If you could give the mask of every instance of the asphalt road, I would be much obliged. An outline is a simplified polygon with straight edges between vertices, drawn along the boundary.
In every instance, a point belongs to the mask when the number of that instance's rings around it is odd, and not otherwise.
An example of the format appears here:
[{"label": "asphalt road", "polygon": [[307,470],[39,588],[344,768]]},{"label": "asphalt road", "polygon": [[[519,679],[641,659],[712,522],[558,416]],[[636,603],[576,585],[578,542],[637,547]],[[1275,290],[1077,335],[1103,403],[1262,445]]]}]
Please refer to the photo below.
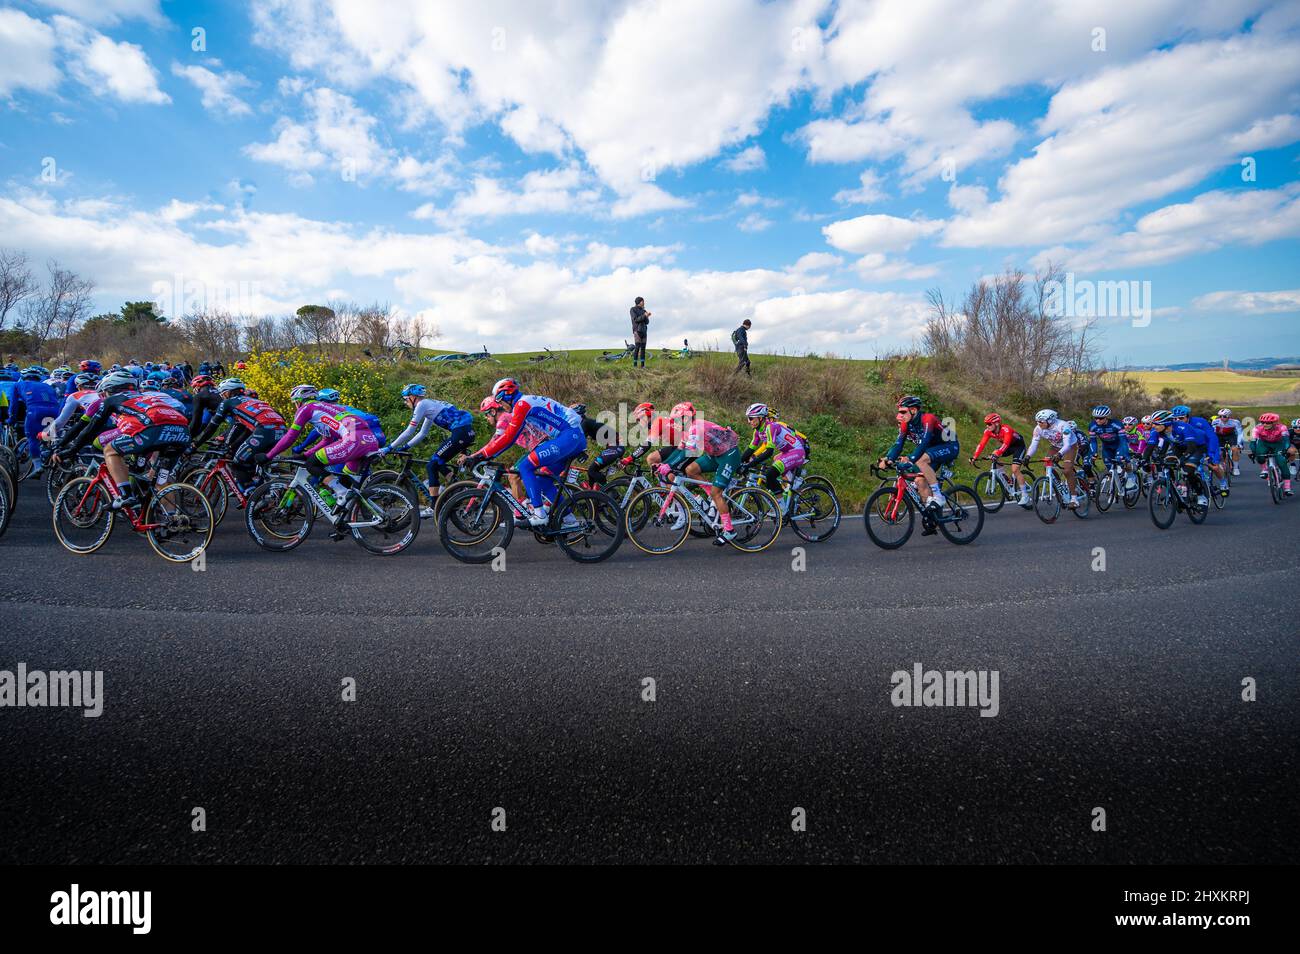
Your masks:
[{"label": "asphalt road", "polygon": [[[1144,507],[1047,525],[1014,507],[988,519],[981,539],[966,548],[918,534],[898,553],[870,545],[859,518],[806,554],[806,571],[792,570],[793,536],[753,556],[690,541],[679,553],[651,559],[627,545],[607,564],[583,567],[517,534],[504,572],[458,564],[443,552],[430,525],[406,555],[379,558],[319,533],[298,551],[277,556],[256,549],[234,510],[218,532],[203,572],[167,565],[122,527],[100,554],[77,558],[56,544],[41,488],[30,482],[0,550],[0,668],[104,670],[105,710],[96,720],[70,709],[0,709],[0,860],[11,862],[1047,862],[1291,862],[1300,843],[1300,698],[1296,601],[1300,504],[1271,505],[1261,483],[1249,477],[1205,526],[1155,530]],[[893,707],[891,673],[924,668],[999,672],[999,714],[985,718],[975,708]],[[193,807],[206,810],[207,831],[190,831]],[[343,678],[357,680],[356,702],[340,700]],[[1257,680],[1258,701],[1241,700],[1243,678]],[[1092,831],[1094,807],[1106,810],[1106,832]],[[655,679],[656,702],[642,701],[643,678]],[[793,809],[805,809],[807,831],[792,831]],[[505,809],[506,831],[491,830],[494,808]],[[1095,547],[1105,548],[1106,570],[1094,571]]]}]

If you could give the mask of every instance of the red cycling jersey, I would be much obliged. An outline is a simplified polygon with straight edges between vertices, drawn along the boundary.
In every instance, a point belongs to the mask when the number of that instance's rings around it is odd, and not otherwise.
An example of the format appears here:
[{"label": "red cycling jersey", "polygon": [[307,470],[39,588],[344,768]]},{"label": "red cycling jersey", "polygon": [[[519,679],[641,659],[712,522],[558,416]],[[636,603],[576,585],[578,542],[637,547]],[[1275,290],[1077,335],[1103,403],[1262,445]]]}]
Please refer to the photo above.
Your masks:
[{"label": "red cycling jersey", "polygon": [[1000,446],[992,452],[992,456],[1001,456],[1005,454],[1013,443],[1019,440],[1023,443],[1023,439],[1010,425],[1002,424],[997,430],[985,429],[973,456],[979,459],[988,441],[995,439],[1000,442]]}]

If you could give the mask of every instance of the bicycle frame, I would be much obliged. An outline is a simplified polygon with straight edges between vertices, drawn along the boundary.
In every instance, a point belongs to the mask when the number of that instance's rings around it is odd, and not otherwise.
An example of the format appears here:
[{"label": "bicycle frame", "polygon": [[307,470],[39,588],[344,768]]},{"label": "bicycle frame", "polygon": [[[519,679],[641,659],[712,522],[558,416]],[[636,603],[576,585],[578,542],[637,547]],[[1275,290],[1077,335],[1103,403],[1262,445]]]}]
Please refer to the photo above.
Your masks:
[{"label": "bicycle frame", "polygon": [[[121,495],[109,473],[105,462],[100,461],[98,468],[76,506],[78,510],[85,506],[98,486],[103,486],[112,501],[121,500]],[[140,515],[141,511],[134,507],[122,507],[117,512],[126,515],[134,532],[145,532],[162,528],[163,524],[153,523],[145,524]]]},{"label": "bicycle frame", "polygon": [[[315,487],[311,484],[309,471],[303,466],[298,466],[293,478],[288,485],[290,489],[303,491],[312,503],[319,515],[332,522],[334,518],[331,508],[327,505]],[[357,498],[372,514],[372,519],[358,522],[348,521],[344,524],[348,529],[379,526],[384,520],[383,515],[375,516],[373,507],[365,497],[358,492]]]},{"label": "bicycle frame", "polygon": [[[680,495],[692,512],[698,515],[703,525],[715,530],[721,527],[720,517],[715,512],[712,517],[702,504],[697,493],[687,490],[692,485],[706,487],[710,485],[709,481],[687,477],[683,474],[678,474],[672,483],[668,485],[668,492],[665,497],[658,515],[660,519],[664,518],[674,498]],[[732,519],[733,527],[739,524],[744,526],[754,522],[757,518],[736,501],[727,496],[730,488],[724,492]],[[737,521],[737,510],[743,516]]]}]

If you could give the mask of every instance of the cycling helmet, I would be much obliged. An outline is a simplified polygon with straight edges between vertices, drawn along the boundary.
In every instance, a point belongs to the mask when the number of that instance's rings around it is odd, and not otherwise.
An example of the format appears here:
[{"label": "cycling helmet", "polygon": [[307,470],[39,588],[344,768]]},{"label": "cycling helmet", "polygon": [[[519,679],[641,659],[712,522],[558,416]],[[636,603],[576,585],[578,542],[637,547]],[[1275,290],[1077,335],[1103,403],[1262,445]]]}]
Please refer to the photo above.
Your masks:
[{"label": "cycling helmet", "polygon": [[246,386],[240,379],[231,377],[223,380],[216,386],[219,394],[224,395],[232,393],[245,391]]},{"label": "cycling helmet", "polygon": [[1173,415],[1169,410],[1159,410],[1150,414],[1150,423],[1154,426],[1162,426],[1171,423]]},{"label": "cycling helmet", "polygon": [[1102,404],[1092,408],[1091,413],[1091,417],[1096,418],[1111,418],[1111,408],[1107,405]]},{"label": "cycling helmet", "polygon": [[21,380],[28,381],[38,381],[43,380],[46,375],[39,368],[33,367],[29,367],[21,371]]},{"label": "cycling helmet", "polygon": [[99,379],[97,375],[88,373],[80,373],[73,379],[74,387],[78,390],[84,390],[92,388],[97,384]]},{"label": "cycling helmet", "polygon": [[1265,412],[1259,416],[1258,423],[1266,425],[1276,424],[1280,422],[1280,417],[1277,413],[1269,412]]},{"label": "cycling helmet", "polygon": [[587,405],[584,403],[577,403],[570,406],[580,417],[585,417],[587,413]]},{"label": "cycling helmet", "polygon": [[243,361],[237,361],[235,364],[235,370],[246,370],[246,363]]},{"label": "cycling helmet", "polygon": [[1078,430],[1078,426],[1075,420],[1067,420],[1063,426],[1065,430]]},{"label": "cycling helmet", "polygon": [[1177,417],[1190,416],[1192,410],[1186,405],[1182,405],[1180,404],[1170,409],[1170,412],[1173,417]]},{"label": "cycling helmet", "polygon": [[746,418],[767,418],[770,414],[769,406],[760,402],[750,405],[745,414]]},{"label": "cycling helmet", "polygon": [[1231,409],[1227,408],[1220,408],[1217,412],[1217,417],[1222,418],[1230,418],[1232,413]]},{"label": "cycling helmet", "polygon": [[653,404],[649,402],[642,402],[633,409],[630,416],[632,420],[649,419],[653,417],[655,409]]},{"label": "cycling helmet", "polygon": [[505,403],[512,403],[520,395],[520,390],[519,386],[515,380],[510,378],[504,378],[496,382],[493,386],[491,392],[491,396]]},{"label": "cycling helmet", "polygon": [[51,377],[54,377],[60,380],[65,380],[72,375],[71,369],[65,366],[61,366],[51,371]]},{"label": "cycling helmet", "polygon": [[319,399],[326,401],[336,401],[340,400],[340,393],[337,389],[331,388],[323,388],[319,390],[318,395]]},{"label": "cycling helmet", "polygon": [[80,371],[87,373],[92,373],[97,374],[102,372],[102,366],[100,362],[96,360],[82,360],[79,366]]},{"label": "cycling helmet", "polygon": [[405,398],[409,396],[424,397],[427,392],[426,386],[416,383],[405,385],[401,392],[401,396]]},{"label": "cycling helmet", "polygon": [[142,391],[161,391],[161,386],[160,382],[152,378],[148,378],[142,382],[140,387]]},{"label": "cycling helmet", "polygon": [[901,398],[896,406],[900,409],[907,408],[913,408],[920,409],[923,403],[919,397],[909,395]]},{"label": "cycling helmet", "polygon": [[147,375],[147,378],[152,381],[161,382],[169,380],[170,376],[168,373],[160,370],[154,370]]},{"label": "cycling helmet", "polygon": [[208,374],[197,374],[190,382],[191,389],[196,390],[207,387],[213,386],[213,380]]},{"label": "cycling helmet", "polygon": [[147,361],[144,366],[146,371],[152,371],[156,365],[151,361]]},{"label": "cycling helmet", "polygon": [[135,389],[137,384],[134,376],[128,372],[122,371],[110,372],[99,381],[98,389],[101,393],[110,394],[125,390]]},{"label": "cycling helmet", "polygon": [[1141,423],[1144,425],[1150,425],[1152,420],[1153,414],[1145,414],[1141,419]]},{"label": "cycling helmet", "polygon": [[484,398],[480,404],[480,413],[486,414],[502,410],[503,406],[493,397],[489,396]]},{"label": "cycling helmet", "polygon": [[319,393],[316,386],[308,384],[294,386],[290,393],[290,398],[295,404],[313,400],[319,397]]},{"label": "cycling helmet", "polygon": [[671,409],[670,416],[671,419],[694,418],[696,415],[696,411],[692,402],[680,402]]},{"label": "cycling helmet", "polygon": [[1002,425],[1002,420],[999,414],[995,413],[990,413],[984,418],[984,423],[987,428],[994,429],[998,428]]},{"label": "cycling helmet", "polygon": [[1138,419],[1135,417],[1130,415],[1123,418],[1122,422],[1122,426],[1127,429],[1131,429],[1138,424]]},{"label": "cycling helmet", "polygon": [[1035,421],[1040,425],[1049,427],[1055,424],[1059,419],[1058,413],[1054,410],[1045,408],[1036,413],[1035,417]]}]

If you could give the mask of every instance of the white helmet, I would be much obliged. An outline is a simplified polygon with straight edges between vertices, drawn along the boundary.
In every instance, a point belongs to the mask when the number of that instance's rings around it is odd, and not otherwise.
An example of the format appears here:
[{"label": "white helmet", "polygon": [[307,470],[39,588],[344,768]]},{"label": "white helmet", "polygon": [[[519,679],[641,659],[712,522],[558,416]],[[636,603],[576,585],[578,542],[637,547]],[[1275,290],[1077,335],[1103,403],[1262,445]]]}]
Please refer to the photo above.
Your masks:
[{"label": "white helmet", "polygon": [[748,418],[765,418],[769,416],[770,410],[767,404],[760,403],[753,403],[747,410],[745,416]]},{"label": "white helmet", "polygon": [[319,393],[316,386],[308,384],[294,386],[290,393],[290,399],[295,403],[299,403],[316,399]]},{"label": "white helmet", "polygon": [[223,380],[217,385],[217,391],[223,395],[232,392],[245,390],[245,384],[238,378],[231,377]]},{"label": "white helmet", "polygon": [[1220,408],[1217,413],[1217,417],[1226,419],[1231,417],[1232,411],[1228,408]]},{"label": "white helmet", "polygon": [[137,387],[136,378],[131,373],[124,371],[111,372],[100,380],[98,389],[101,393],[108,394],[127,389],[133,389]]},{"label": "white helmet", "polygon": [[1036,413],[1035,420],[1038,424],[1049,427],[1056,423],[1059,418],[1055,410],[1045,408]]}]

